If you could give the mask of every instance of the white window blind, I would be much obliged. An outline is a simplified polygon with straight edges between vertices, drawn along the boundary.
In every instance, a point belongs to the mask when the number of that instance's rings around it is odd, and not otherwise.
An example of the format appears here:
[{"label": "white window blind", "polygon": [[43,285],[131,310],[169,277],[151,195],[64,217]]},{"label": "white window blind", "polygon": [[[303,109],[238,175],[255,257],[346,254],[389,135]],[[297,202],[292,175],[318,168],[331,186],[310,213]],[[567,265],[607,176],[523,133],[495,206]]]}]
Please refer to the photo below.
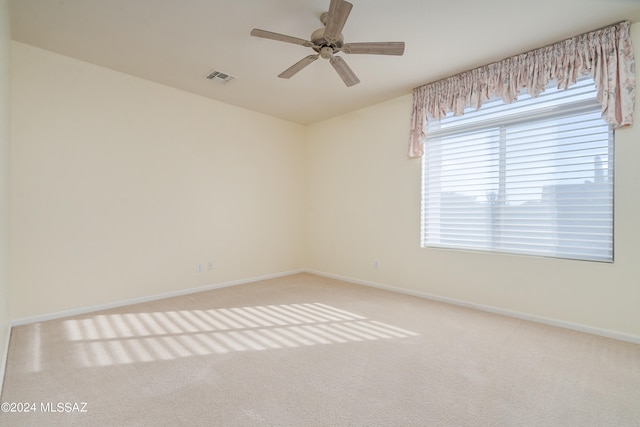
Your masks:
[{"label": "white window blind", "polygon": [[516,103],[508,104],[498,101],[485,103],[481,109],[469,111],[458,117],[449,116],[428,124],[423,169],[422,246],[478,250],[608,262],[613,261],[613,132],[602,118],[593,80],[586,79],[566,90],[548,89],[536,99],[523,94]]}]

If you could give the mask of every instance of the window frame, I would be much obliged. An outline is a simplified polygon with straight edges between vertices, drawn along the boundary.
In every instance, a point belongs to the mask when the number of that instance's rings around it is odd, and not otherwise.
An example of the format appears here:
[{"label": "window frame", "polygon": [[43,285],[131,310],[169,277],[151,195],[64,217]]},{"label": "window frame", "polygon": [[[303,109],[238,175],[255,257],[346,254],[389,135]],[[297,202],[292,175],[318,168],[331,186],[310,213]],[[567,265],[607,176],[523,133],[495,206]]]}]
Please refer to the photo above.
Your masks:
[{"label": "window frame", "polygon": [[[433,121],[428,124],[426,145],[448,135],[463,134],[467,132],[496,130],[502,133],[504,128],[517,126],[523,123],[533,125],[547,121],[570,117],[583,113],[591,114],[600,110],[600,104],[597,102],[593,80],[588,77],[580,81],[585,86],[594,87],[589,98],[571,102],[566,105],[555,106],[551,105],[536,111],[513,112],[510,104],[503,103],[501,100],[489,101],[486,105],[500,108],[507,113],[490,120],[474,120],[474,115],[483,110],[465,110],[466,119],[460,127],[455,125],[456,118],[451,119],[451,113],[441,121]],[[606,256],[601,255],[597,256],[559,255],[555,253],[538,253],[534,251],[506,249],[492,244],[491,247],[444,243],[435,243],[427,233],[429,229],[427,209],[429,195],[428,182],[428,166],[431,154],[427,145],[422,161],[421,184],[422,188],[420,244],[422,248],[432,248],[494,253],[596,262],[613,263],[615,258],[615,139],[615,134],[612,126],[608,125],[607,163],[608,181],[610,208],[606,214],[610,216],[610,235],[607,231],[605,244],[609,245],[604,252]],[[499,152],[499,186],[503,192],[506,186],[506,140],[501,137]],[[525,99],[534,104],[536,99],[525,95]],[[497,229],[491,226],[493,240]],[[505,200],[505,194],[498,193],[498,198]],[[559,89],[551,88],[550,94],[557,93]],[[561,235],[561,231],[557,231],[557,236]],[[505,207],[506,203],[499,206]],[[606,125],[603,119],[602,124]]]}]

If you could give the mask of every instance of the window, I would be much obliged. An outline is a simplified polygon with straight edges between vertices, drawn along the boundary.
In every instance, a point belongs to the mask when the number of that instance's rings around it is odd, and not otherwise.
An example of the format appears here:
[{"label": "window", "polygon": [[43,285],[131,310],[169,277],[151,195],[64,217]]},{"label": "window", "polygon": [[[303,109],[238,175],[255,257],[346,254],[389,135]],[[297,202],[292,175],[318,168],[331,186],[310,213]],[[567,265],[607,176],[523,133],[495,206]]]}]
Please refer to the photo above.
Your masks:
[{"label": "window", "polygon": [[566,90],[548,89],[536,99],[522,94],[517,102],[506,104],[500,100],[485,103],[479,110],[468,111],[457,117],[451,115],[428,124],[423,167],[422,246],[477,250],[595,261],[613,261],[613,131],[601,117],[600,104],[596,99],[596,89],[592,79],[585,79]]}]

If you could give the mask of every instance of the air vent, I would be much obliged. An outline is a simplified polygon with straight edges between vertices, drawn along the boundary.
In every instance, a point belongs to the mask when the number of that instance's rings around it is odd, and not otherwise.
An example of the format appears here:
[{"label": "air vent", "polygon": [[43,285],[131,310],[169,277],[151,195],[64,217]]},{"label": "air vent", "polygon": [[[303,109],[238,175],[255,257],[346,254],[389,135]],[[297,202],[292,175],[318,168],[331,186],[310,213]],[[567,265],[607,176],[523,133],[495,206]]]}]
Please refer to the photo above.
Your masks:
[{"label": "air vent", "polygon": [[222,72],[218,70],[212,70],[205,76],[207,79],[221,83],[227,83],[235,78],[235,77],[232,76],[226,73]]}]

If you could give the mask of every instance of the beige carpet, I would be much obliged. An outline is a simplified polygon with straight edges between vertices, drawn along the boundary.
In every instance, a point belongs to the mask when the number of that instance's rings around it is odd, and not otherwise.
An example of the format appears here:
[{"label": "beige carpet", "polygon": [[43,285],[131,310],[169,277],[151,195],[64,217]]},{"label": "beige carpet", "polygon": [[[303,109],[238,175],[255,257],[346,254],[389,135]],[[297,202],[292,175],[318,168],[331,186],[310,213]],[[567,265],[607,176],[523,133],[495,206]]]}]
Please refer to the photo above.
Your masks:
[{"label": "beige carpet", "polygon": [[640,426],[640,345],[632,344],[453,306],[306,274],[301,274],[85,315],[13,328],[1,402],[28,403],[33,413],[0,413],[0,425],[11,426],[527,426]]}]

